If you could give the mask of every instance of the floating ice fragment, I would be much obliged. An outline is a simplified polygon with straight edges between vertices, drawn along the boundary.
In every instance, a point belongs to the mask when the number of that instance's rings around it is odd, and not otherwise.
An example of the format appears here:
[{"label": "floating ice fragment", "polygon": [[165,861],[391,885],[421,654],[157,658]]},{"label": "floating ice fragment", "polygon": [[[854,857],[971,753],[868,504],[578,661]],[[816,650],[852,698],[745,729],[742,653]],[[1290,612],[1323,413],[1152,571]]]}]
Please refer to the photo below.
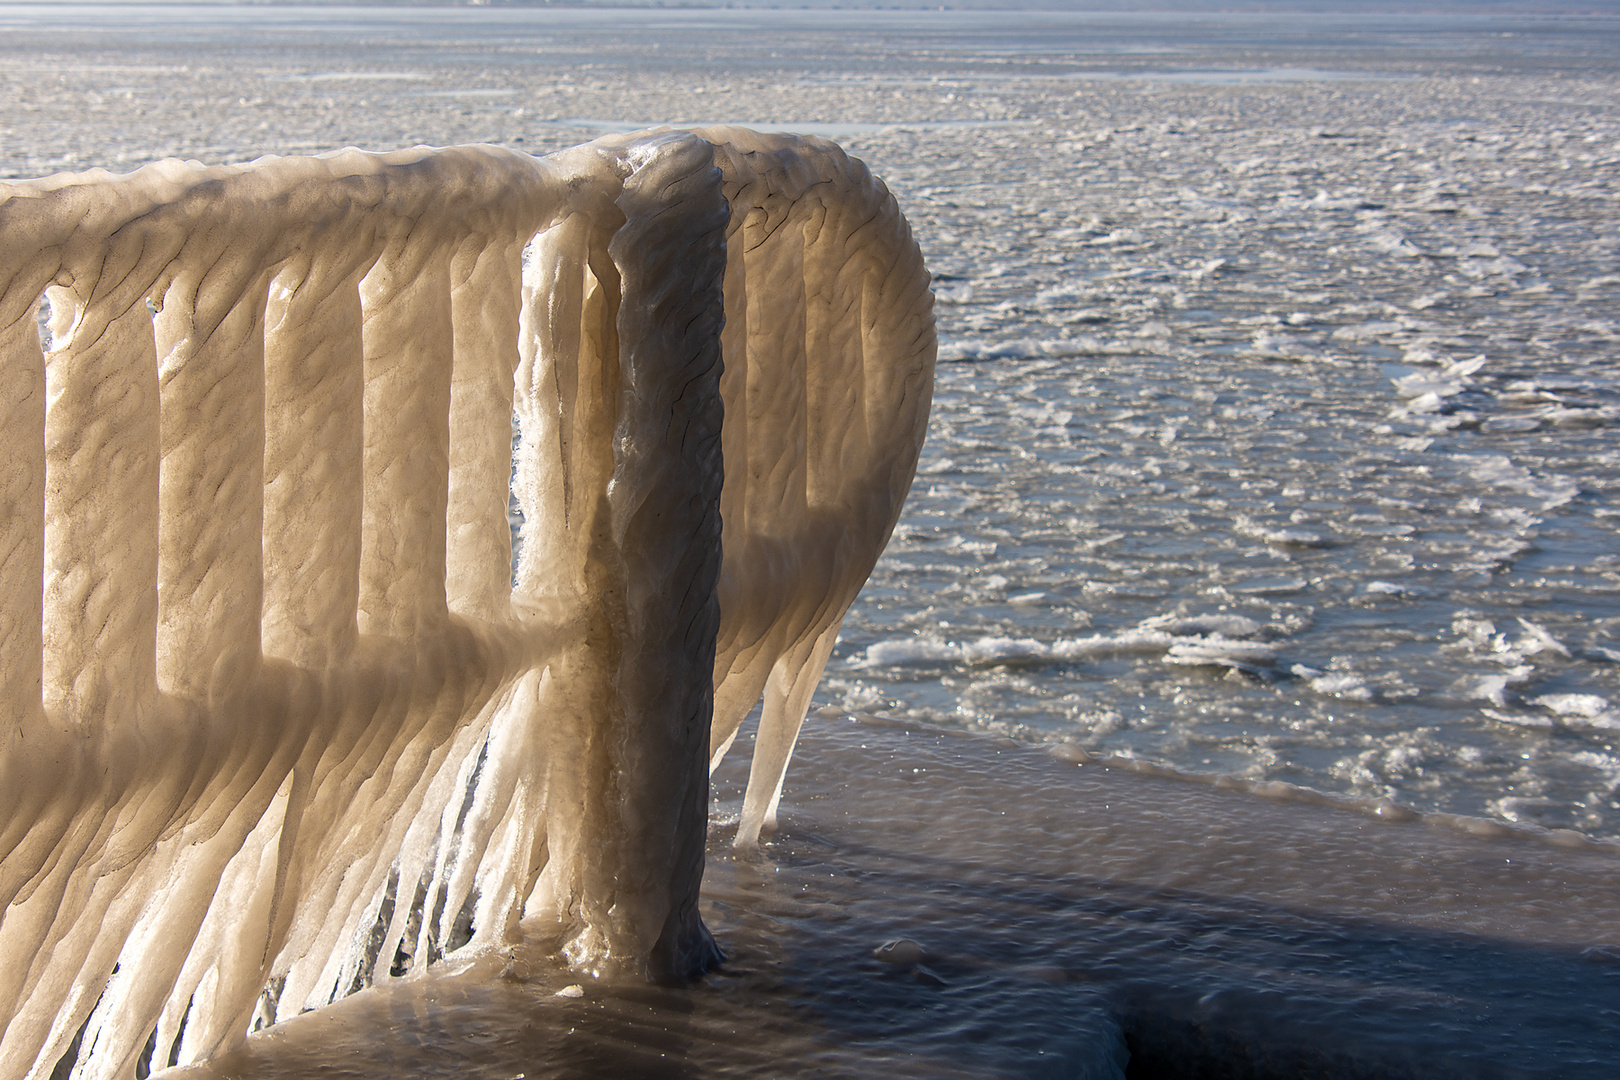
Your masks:
[{"label": "floating ice fragment", "polygon": [[1453,396],[1462,392],[1464,385],[1463,381],[1436,376],[1423,372],[1415,372],[1392,379],[1399,397],[1412,399],[1429,396],[1440,398]]},{"label": "floating ice fragment", "polygon": [[[1316,195],[1302,204],[1306,208],[1317,211],[1331,212],[1352,211],[1369,208],[1369,204],[1357,196],[1339,196],[1331,195],[1324,189],[1319,189]],[[1264,163],[1265,159],[1257,158],[1244,163],[1244,167]]]},{"label": "floating ice fragment", "polygon": [[1457,455],[1453,457],[1475,480],[1522,493],[1540,501],[1542,509],[1552,509],[1572,501],[1580,492],[1580,485],[1571,478],[1555,475],[1540,479],[1503,455]]},{"label": "floating ice fragment", "polygon": [[584,990],[582,985],[576,984],[572,984],[562,988],[555,992],[554,997],[572,999],[584,998]]},{"label": "floating ice fragment", "polygon": [[1297,362],[1320,361],[1325,358],[1321,352],[1303,343],[1296,336],[1275,334],[1265,330],[1255,332],[1251,346],[1243,350],[1244,354],[1263,359],[1293,360]]},{"label": "floating ice fragment", "polygon": [[1482,714],[1496,721],[1518,727],[1525,727],[1545,730],[1553,728],[1556,724],[1551,718],[1536,714],[1510,713],[1495,709],[1486,708],[1481,710]]},{"label": "floating ice fragment", "polygon": [[962,657],[961,647],[933,638],[892,640],[875,643],[866,649],[864,662],[856,666],[874,668],[933,662],[956,662]]},{"label": "floating ice fragment", "polygon": [[1253,596],[1284,595],[1301,591],[1309,588],[1309,582],[1301,577],[1262,577],[1234,583],[1224,587],[1225,591],[1232,594]]},{"label": "floating ice fragment", "polygon": [[1527,664],[1511,668],[1503,673],[1484,676],[1478,679],[1467,691],[1467,697],[1488,701],[1500,707],[1506,705],[1507,688],[1529,682],[1535,669]]},{"label": "floating ice fragment", "polygon": [[1531,703],[1539,706],[1561,717],[1576,717],[1588,719],[1598,717],[1608,709],[1609,703],[1607,699],[1597,695],[1572,693],[1546,695],[1532,699]]},{"label": "floating ice fragment", "polygon": [[1328,546],[1328,540],[1319,532],[1307,529],[1288,527],[1271,527],[1244,517],[1239,517],[1234,523],[1235,531],[1242,535],[1250,536],[1278,546],[1316,548]]},{"label": "floating ice fragment", "polygon": [[1051,656],[1051,651],[1043,642],[1026,638],[1018,639],[1002,637],[989,637],[961,645],[961,658],[963,662],[976,665],[993,664],[1018,661],[1043,660]]},{"label": "floating ice fragment", "polygon": [[1371,701],[1375,696],[1375,691],[1359,676],[1349,673],[1333,673],[1318,676],[1309,680],[1308,684],[1314,692],[1326,696],[1362,701]]},{"label": "floating ice fragment", "polygon": [[1374,321],[1340,327],[1333,332],[1331,337],[1336,340],[1357,342],[1377,339],[1401,332],[1404,328],[1401,323],[1388,321]]},{"label": "floating ice fragment", "polygon": [[1588,428],[1593,429],[1608,426],[1620,412],[1611,407],[1593,408],[1566,408],[1554,406],[1540,411],[1537,415],[1542,420],[1560,428]]},{"label": "floating ice fragment", "polygon": [[1522,433],[1536,430],[1542,426],[1542,421],[1534,417],[1524,416],[1493,417],[1484,421],[1480,424],[1480,430],[1487,433]]},{"label": "floating ice fragment", "polygon": [[1442,394],[1429,390],[1407,400],[1399,407],[1389,414],[1391,418],[1413,415],[1438,414],[1449,411],[1450,407]]},{"label": "floating ice fragment", "polygon": [[1169,614],[1152,617],[1138,624],[1139,630],[1162,631],[1177,635],[1219,635],[1232,640],[1251,637],[1263,630],[1262,624],[1248,617],[1234,614],[1213,613],[1201,615],[1185,615]]},{"label": "floating ice fragment", "polygon": [[1144,234],[1139,230],[1131,228],[1120,228],[1112,231],[1104,236],[1087,241],[1088,246],[1102,246],[1135,245],[1143,243],[1145,239]]},{"label": "floating ice fragment", "polygon": [[1366,238],[1367,245],[1376,251],[1397,258],[1419,258],[1425,253],[1420,248],[1400,233],[1392,230],[1380,230],[1369,234]]},{"label": "floating ice fragment", "polygon": [[1212,665],[1250,668],[1261,665],[1271,665],[1277,658],[1277,650],[1265,645],[1231,640],[1213,635],[1196,641],[1183,641],[1173,644],[1162,661],[1167,664],[1191,666],[1207,666]]},{"label": "floating ice fragment", "polygon": [[994,557],[998,547],[997,543],[993,541],[970,540],[960,536],[952,536],[940,543],[935,550]]},{"label": "floating ice fragment", "polygon": [[1571,656],[1569,649],[1556,639],[1544,628],[1519,616],[1517,621],[1531,640],[1527,646],[1522,639],[1517,646],[1517,651],[1526,656],[1549,651],[1567,658]]},{"label": "floating ice fragment", "polygon": [[1494,275],[1512,277],[1529,272],[1530,267],[1512,258],[1503,257],[1491,259],[1483,258],[1470,258],[1460,262],[1457,268],[1467,277],[1478,278]]},{"label": "floating ice fragment", "polygon": [[1184,636],[1159,630],[1139,629],[1112,634],[1060,640],[1048,644],[1029,638],[988,637],[965,643],[955,643],[927,637],[890,640],[868,645],[864,658],[853,665],[857,669],[940,663],[976,665],[1084,660],[1122,654],[1165,653],[1167,663],[1195,666],[1269,665],[1275,662],[1278,652],[1269,645],[1226,638],[1219,634]]}]

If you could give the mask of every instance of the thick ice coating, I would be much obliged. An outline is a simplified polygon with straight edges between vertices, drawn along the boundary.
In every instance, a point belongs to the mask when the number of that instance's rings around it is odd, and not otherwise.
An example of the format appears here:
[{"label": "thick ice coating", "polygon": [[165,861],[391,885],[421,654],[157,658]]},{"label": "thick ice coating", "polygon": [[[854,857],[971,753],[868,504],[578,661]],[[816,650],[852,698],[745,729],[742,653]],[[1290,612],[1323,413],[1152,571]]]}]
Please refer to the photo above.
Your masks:
[{"label": "thick ice coating", "polygon": [[[806,712],[846,613],[889,539],[915,471],[931,403],[936,346],[928,275],[894,199],[861,165],[824,141],[761,135],[733,127],[699,132],[714,142],[732,215],[727,229],[725,423],[724,549],[711,768],[718,765],[752,706],[765,696],[737,845],[752,845],[763,827],[773,827],[784,774]],[[813,156],[798,149],[808,143],[822,150]]]},{"label": "thick ice coating", "polygon": [[[583,972],[693,973],[718,954],[697,913],[712,746],[722,748],[762,690],[767,699],[748,811],[752,838],[770,815],[805,707],[839,623],[892,528],[922,441],[934,351],[927,275],[883,185],[828,143],[727,130],[626,136],[539,159],[489,146],[276,159],[220,168],[168,160],[121,178],[98,172],[0,186],[0,508],[5,522],[0,562],[0,1078],[47,1076],[73,1047],[76,1077],[116,1077],[213,1056],[261,1025],[416,970],[453,949],[540,935]],[[507,513],[514,493],[525,522],[515,584]]]}]

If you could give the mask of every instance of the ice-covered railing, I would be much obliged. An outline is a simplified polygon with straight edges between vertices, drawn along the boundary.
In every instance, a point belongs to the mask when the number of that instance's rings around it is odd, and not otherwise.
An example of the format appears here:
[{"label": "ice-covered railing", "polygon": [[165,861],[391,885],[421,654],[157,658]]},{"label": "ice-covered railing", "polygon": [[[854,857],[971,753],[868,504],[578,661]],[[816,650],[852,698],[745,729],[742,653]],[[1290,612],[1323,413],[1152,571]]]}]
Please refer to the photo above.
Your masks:
[{"label": "ice-covered railing", "polygon": [[[217,169],[169,161],[123,177],[94,173],[0,186],[0,514],[0,901],[0,1077],[46,1076],[68,1055],[79,1077],[115,1077],[212,1056],[261,1025],[414,970],[449,951],[538,934],[583,971],[696,972],[717,954],[697,914],[711,744],[720,753],[763,690],[760,745],[739,841],[749,843],[773,811],[787,757],[840,620],[887,538],[912,474],[929,403],[934,345],[926,272],[884,187],[829,143],[720,130],[619,137],[540,159],[489,147],[282,159]],[[526,522],[514,584],[507,507],[514,491]]]}]

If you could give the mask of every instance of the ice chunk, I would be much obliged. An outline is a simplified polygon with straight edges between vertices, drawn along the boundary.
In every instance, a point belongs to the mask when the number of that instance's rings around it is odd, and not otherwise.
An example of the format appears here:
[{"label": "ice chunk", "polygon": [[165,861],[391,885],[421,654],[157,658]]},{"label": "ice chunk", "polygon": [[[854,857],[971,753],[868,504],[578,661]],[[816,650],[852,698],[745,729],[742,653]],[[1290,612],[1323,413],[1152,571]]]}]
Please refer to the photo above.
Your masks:
[{"label": "ice chunk", "polygon": [[1534,673],[1534,668],[1528,665],[1518,665],[1498,674],[1489,675],[1479,678],[1468,690],[1468,696],[1490,702],[1500,707],[1506,706],[1507,688],[1529,682]]},{"label": "ice chunk", "polygon": [[1276,651],[1268,646],[1230,640],[1215,636],[1194,641],[1181,641],[1173,644],[1162,659],[1163,664],[1202,667],[1224,667],[1252,675],[1265,676],[1265,669],[1278,658]]},{"label": "ice chunk", "polygon": [[1356,342],[1374,340],[1398,333],[1403,329],[1401,323],[1389,321],[1374,321],[1340,327],[1331,334],[1332,338],[1336,340]]},{"label": "ice chunk", "polygon": [[1396,231],[1387,229],[1380,229],[1367,234],[1366,244],[1375,251],[1396,258],[1420,258],[1424,253],[1419,247],[1402,234]]},{"label": "ice chunk", "polygon": [[1537,477],[1528,470],[1514,464],[1509,458],[1499,455],[1459,456],[1455,459],[1477,480],[1522,493],[1541,502],[1542,509],[1551,509],[1572,501],[1580,492],[1580,485],[1573,479],[1562,476]]},{"label": "ice chunk", "polygon": [[1169,614],[1152,617],[1141,622],[1139,628],[1145,630],[1158,630],[1177,635],[1217,635],[1233,639],[1253,637],[1263,629],[1262,624],[1248,617],[1229,613],[1212,613],[1200,615],[1185,615]]},{"label": "ice chunk", "polygon": [[1056,640],[1048,644],[1033,638],[987,637],[960,643],[945,641],[930,636],[881,641],[868,646],[863,659],[854,665],[862,669],[924,664],[956,664],[973,665],[1073,661],[1128,654],[1163,654],[1166,663],[1190,666],[1243,666],[1256,669],[1276,662],[1278,651],[1270,645],[1225,637],[1220,633],[1183,635],[1156,629],[1141,628],[1112,634]]},{"label": "ice chunk", "polygon": [[1280,527],[1268,525],[1246,517],[1240,517],[1234,522],[1235,532],[1256,538],[1277,546],[1315,548],[1328,546],[1328,539],[1317,530],[1286,526]]},{"label": "ice chunk", "polygon": [[1534,655],[1541,652],[1552,652],[1566,658],[1570,657],[1570,651],[1549,632],[1541,626],[1519,616],[1517,621],[1525,633],[1527,641],[1522,639],[1516,649],[1523,655]]},{"label": "ice chunk", "polygon": [[1374,691],[1361,676],[1345,672],[1322,674],[1308,680],[1310,688],[1315,692],[1325,696],[1364,701],[1370,701],[1376,696]]},{"label": "ice chunk", "polygon": [[1487,433],[1512,432],[1516,433],[1533,431],[1541,427],[1541,422],[1538,418],[1526,416],[1514,417],[1492,417],[1480,423],[1480,430]]},{"label": "ice chunk", "polygon": [[863,666],[872,668],[897,666],[916,663],[943,662],[958,662],[962,657],[961,646],[934,639],[923,638],[894,640],[875,643],[866,649]]},{"label": "ice chunk", "polygon": [[1540,706],[1561,717],[1576,717],[1588,720],[1602,715],[1609,707],[1609,701],[1599,695],[1566,693],[1546,695],[1532,699],[1532,703]]},{"label": "ice chunk", "polygon": [[1002,637],[980,639],[963,645],[961,649],[961,659],[968,664],[990,664],[1047,659],[1051,654],[1050,648],[1035,639],[1017,639]]}]

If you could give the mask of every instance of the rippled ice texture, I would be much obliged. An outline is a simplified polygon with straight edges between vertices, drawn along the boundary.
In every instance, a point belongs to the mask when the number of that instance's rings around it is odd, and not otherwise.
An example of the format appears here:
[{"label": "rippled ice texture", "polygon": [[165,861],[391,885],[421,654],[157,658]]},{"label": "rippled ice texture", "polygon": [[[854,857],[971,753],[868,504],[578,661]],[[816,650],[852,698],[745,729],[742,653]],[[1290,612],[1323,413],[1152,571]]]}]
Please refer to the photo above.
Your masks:
[{"label": "rippled ice texture", "polygon": [[1616,351],[1620,284],[1620,115],[1616,114],[1620,24],[1609,4],[1597,16],[1001,13],[97,7],[0,5],[0,175],[136,165],[167,155],[222,161],[276,152],[488,141],[544,152],[620,126],[733,122],[833,135],[889,181],[937,273],[942,359],[934,424],[907,516],[844,631],[822,702],[1154,759],[1188,771],[1226,772],[1620,837],[1620,604]]}]

